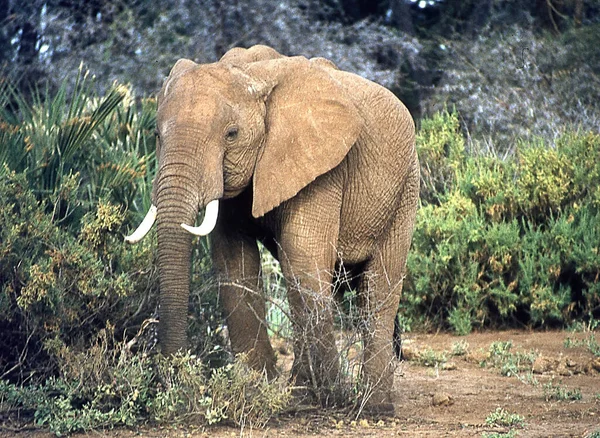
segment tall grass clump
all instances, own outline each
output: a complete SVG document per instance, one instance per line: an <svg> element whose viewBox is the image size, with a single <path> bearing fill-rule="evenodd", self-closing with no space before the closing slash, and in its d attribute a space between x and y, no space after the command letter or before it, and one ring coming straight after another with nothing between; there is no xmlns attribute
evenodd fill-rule
<svg viewBox="0 0 600 438"><path fill-rule="evenodd" d="M401 313L428 325L451 328L460 334L468 333L473 327L522 325L567 324L580 317L597 316L600 311L600 210L600 165L596 159L600 154L600 135L591 132L567 131L552 146L540 141L517 143L515 154L504 158L491 154L467 153L457 114L444 111L423 122L416 140L422 167L422 205L417 215L417 224L408 263L408 273Z"/></svg>

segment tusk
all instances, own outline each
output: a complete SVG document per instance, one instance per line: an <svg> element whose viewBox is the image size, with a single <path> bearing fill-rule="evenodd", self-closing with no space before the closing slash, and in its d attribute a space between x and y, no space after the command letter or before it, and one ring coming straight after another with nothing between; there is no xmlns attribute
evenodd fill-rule
<svg viewBox="0 0 600 438"><path fill-rule="evenodd" d="M206 205L204 218L202 224L197 227L190 226L186 224L180 224L183 228L192 234L199 236L205 236L212 232L215 227L218 215L219 200L213 200Z"/></svg>
<svg viewBox="0 0 600 438"><path fill-rule="evenodd" d="M157 213L157 209L155 205L151 205L151 206L145 217L141 223L135 231L130 235L125 237L125 241L132 243L136 243L146 236L146 235L152 227L156 219Z"/></svg>

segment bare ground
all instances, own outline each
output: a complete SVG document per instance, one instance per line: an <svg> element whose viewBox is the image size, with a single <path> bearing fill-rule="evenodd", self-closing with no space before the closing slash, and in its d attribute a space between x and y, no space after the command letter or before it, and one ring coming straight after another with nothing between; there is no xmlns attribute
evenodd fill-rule
<svg viewBox="0 0 600 438"><path fill-rule="evenodd" d="M567 347L564 340L568 337L576 342L590 339L591 333L505 331L477 333L462 337L445 334L411 334L405 338L404 351L408 359L398 365L396 381L398 395L396 418L383 418L355 419L346 412L316 409L289 412L273 420L263 430L223 426L204 428L149 427L132 430L125 429L92 432L75 436L106 436L114 438L151 437L233 437L237 436L260 437L310 437L314 436L383 437L481 437L487 434L517 433L518 437L589 437L595 432L600 436L600 360L584 345ZM481 362L489 359L490 344L499 341L512 341L512 354L535 352L537 358L534 364L515 376L503 376L500 367L482 366ZM519 426L489 425L485 419L498 408L523 417L523 424ZM548 399L549 392L543 389L550 381L554 387L572 391L580 389L581 400L562 400ZM425 366L422 362L423 352L446 353L447 361L445 366ZM51 434L38 430L25 430L18 432L0 429L0 437L16 436L20 437L49 438ZM451 355L460 341L469 344L465 355ZM595 337L600 343L600 333Z"/></svg>

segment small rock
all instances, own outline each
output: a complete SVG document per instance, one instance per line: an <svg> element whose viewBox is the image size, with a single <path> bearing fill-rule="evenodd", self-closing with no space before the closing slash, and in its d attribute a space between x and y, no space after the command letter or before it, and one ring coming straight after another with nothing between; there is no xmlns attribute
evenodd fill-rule
<svg viewBox="0 0 600 438"><path fill-rule="evenodd" d="M465 355L465 360L470 363L479 364L488 359L489 359L489 354L486 352L479 350L478 351L468 352L466 356Z"/></svg>
<svg viewBox="0 0 600 438"><path fill-rule="evenodd" d="M598 372L600 372L600 357L598 358L594 358L591 362L590 364L593 369Z"/></svg>
<svg viewBox="0 0 600 438"><path fill-rule="evenodd" d="M416 361L418 360L420 356L420 352L418 348L414 345L408 344L407 345L405 341L402 346L402 358L407 361Z"/></svg>
<svg viewBox="0 0 600 438"><path fill-rule="evenodd" d="M449 394L445 392L437 392L432 395L432 405L435 406L448 406L453 404L454 402L453 397Z"/></svg>
<svg viewBox="0 0 600 438"><path fill-rule="evenodd" d="M455 362L447 362L442 365L442 370L450 371L452 370L456 370L457 368L457 366Z"/></svg>
<svg viewBox="0 0 600 438"><path fill-rule="evenodd" d="M554 360L546 358L540 355L535 360L532 366L532 370L534 374L542 374L550 372L556 369L559 363L558 360Z"/></svg>
<svg viewBox="0 0 600 438"><path fill-rule="evenodd" d="M564 376L571 376L573 375L573 371L569 369L563 364L562 363L558 365L557 370L556 370L559 375Z"/></svg>

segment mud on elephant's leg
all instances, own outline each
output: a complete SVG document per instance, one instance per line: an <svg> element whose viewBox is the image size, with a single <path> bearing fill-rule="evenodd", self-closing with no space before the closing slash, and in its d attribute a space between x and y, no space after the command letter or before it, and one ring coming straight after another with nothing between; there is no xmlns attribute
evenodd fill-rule
<svg viewBox="0 0 600 438"><path fill-rule="evenodd" d="M259 371L265 371L269 379L276 377L276 359L266 330L266 310L260 270L260 257L256 241L239 236L230 237L222 234L217 231L212 243L213 260L219 280L219 293L226 317L233 354L246 353L249 364Z"/></svg>

